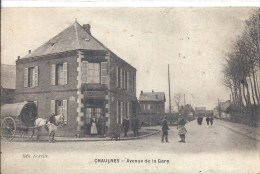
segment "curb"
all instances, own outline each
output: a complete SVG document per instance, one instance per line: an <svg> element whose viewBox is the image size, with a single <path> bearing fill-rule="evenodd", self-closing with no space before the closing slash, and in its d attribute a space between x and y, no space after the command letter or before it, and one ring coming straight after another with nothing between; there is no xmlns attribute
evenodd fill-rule
<svg viewBox="0 0 260 174"><path fill-rule="evenodd" d="M241 135L245 136L251 139L258 141L260 141L260 137L259 139L257 136L251 136L247 134L242 132L243 131L239 131L229 127L230 126L227 126L221 123L217 123L217 124L226 128Z"/></svg>
<svg viewBox="0 0 260 174"><path fill-rule="evenodd" d="M137 137L121 138L123 139L115 140L110 139L112 138L96 139L79 139L81 138L75 139L60 139L62 140L57 139L54 141L59 142L75 142L94 141L92 142L99 141L120 141L135 140L140 139L156 134L160 132L159 130L155 130L154 132L147 134ZM45 140L40 140L40 142L48 142L48 139L43 139Z"/></svg>

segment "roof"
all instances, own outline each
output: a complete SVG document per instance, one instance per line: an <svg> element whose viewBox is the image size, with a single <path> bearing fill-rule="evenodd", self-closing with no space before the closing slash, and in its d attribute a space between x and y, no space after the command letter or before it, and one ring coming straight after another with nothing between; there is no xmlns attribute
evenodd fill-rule
<svg viewBox="0 0 260 174"><path fill-rule="evenodd" d="M231 105L231 101L229 100L228 100L224 102L220 102L219 104L221 111L226 112L227 112Z"/></svg>
<svg viewBox="0 0 260 174"><path fill-rule="evenodd" d="M83 49L84 50L106 50L106 48L96 39L81 26L78 22L74 22L73 24L64 30L41 46L24 57L22 58L27 58L40 56L64 52Z"/></svg>
<svg viewBox="0 0 260 174"><path fill-rule="evenodd" d="M139 97L139 101L161 101L165 102L166 101L165 97L165 93L163 92L141 92L140 96Z"/></svg>
<svg viewBox="0 0 260 174"><path fill-rule="evenodd" d="M6 89L15 89L16 73L16 69L15 65L13 65L1 64L1 86Z"/></svg>

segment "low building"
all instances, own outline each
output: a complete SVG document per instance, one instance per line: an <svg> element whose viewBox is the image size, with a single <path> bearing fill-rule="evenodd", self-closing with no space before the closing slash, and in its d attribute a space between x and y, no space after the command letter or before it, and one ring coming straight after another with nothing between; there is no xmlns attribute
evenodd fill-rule
<svg viewBox="0 0 260 174"><path fill-rule="evenodd" d="M59 114L63 114L65 118L65 124L62 128L58 129L58 135L63 136L73 136L78 135L83 136L91 134L91 120L95 120L97 127L97 135L102 135L106 134L117 124L122 124L122 120L127 117L131 120L133 116L137 116L136 109L138 102L136 96L136 69L118 56L106 47L91 34L90 25L86 24L81 26L77 21L70 26L38 48L22 58L18 58L16 62L16 70L17 74L16 81L16 94L15 98L16 102L27 101L33 101L37 104L39 117L45 118L50 116L52 113Z"/></svg>
<svg viewBox="0 0 260 174"><path fill-rule="evenodd" d="M14 101L15 83L15 79L16 73L15 66L13 65L1 64L1 107L4 104L12 103Z"/></svg>
<svg viewBox="0 0 260 174"><path fill-rule="evenodd" d="M140 123L143 123L141 122L151 125L159 125L165 113L165 103L166 101L164 92L153 92L155 91L149 92L144 92L142 90L139 96L140 112L139 118L140 116Z"/></svg>

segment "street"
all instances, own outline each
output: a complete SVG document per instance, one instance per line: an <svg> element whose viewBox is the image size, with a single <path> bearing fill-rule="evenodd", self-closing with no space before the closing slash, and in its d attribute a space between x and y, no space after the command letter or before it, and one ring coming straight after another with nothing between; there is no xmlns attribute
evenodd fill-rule
<svg viewBox="0 0 260 174"><path fill-rule="evenodd" d="M109 173L118 173L122 168L127 169L120 173L128 173L131 171L142 173L144 171L149 173L156 172L162 172L169 173L173 172L180 173L255 173L260 171L257 162L259 159L259 141L240 134L222 126L223 121L215 120L213 126L207 127L205 121L200 127L195 120L185 125L188 131L186 135L186 143L179 143L179 137L177 133L176 127L170 127L169 136L170 143L160 143L161 133L137 140L119 141L65 142L47 143L49 142L2 142L2 168L3 173L18 173L11 169L15 167L21 173L33 173L28 167L24 168L23 166L32 165L34 173L83 173L87 171L92 173L99 172L106 170ZM119 164L106 162L99 159L119 159ZM154 161L149 163L144 160Z"/></svg>

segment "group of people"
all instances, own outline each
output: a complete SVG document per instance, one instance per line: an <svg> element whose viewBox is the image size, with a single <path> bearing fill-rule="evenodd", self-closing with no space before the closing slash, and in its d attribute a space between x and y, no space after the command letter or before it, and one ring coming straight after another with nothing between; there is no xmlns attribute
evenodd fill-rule
<svg viewBox="0 0 260 174"><path fill-rule="evenodd" d="M212 127L213 123L213 117L211 116L207 116L206 119L207 126L211 125ZM204 116L200 115L197 117L197 121L198 125L202 125L203 121L203 117Z"/></svg>
<svg viewBox="0 0 260 174"><path fill-rule="evenodd" d="M209 126L209 123L212 127L213 123L213 117L207 117L206 120L207 126Z"/></svg>
<svg viewBox="0 0 260 174"><path fill-rule="evenodd" d="M185 127L186 122L184 118L182 117L181 116L178 120L177 128L178 130L178 135L180 136L181 140L179 142L185 143L185 135L187 132L186 128ZM166 116L165 116L162 123L162 133L161 142L164 143L164 142L169 143L168 136L168 130L170 130L168 126L167 120Z"/></svg>
<svg viewBox="0 0 260 174"><path fill-rule="evenodd" d="M139 126L139 120L135 117L132 121L131 125L132 127L134 137L138 137L139 135L139 130L138 132ZM130 123L129 118L125 118L122 123L123 128L124 132L124 137L125 137L129 136L127 135L130 127Z"/></svg>

